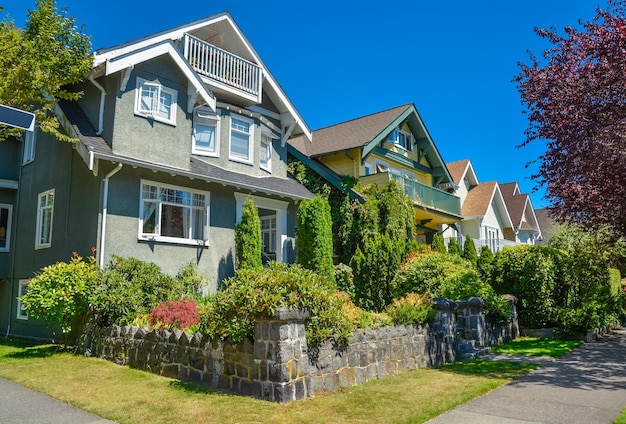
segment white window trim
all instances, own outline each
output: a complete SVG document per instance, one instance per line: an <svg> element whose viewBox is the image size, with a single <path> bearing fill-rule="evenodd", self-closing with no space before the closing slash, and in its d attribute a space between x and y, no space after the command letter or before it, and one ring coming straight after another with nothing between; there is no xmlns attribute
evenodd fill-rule
<svg viewBox="0 0 626 424"><path fill-rule="evenodd" d="M413 152L414 148L413 147L413 142L414 138L411 132L399 128L395 128L389 135L387 139L388 141L403 150L409 152ZM400 142L399 134L403 134L405 136L405 140L409 140L407 146L403 146Z"/></svg>
<svg viewBox="0 0 626 424"><path fill-rule="evenodd" d="M13 205L9 204L4 204L0 203L0 209L7 209L8 211L6 232L5 235L5 247L0 247L0 252L9 252L10 246L11 237L11 233L12 213Z"/></svg>
<svg viewBox="0 0 626 424"><path fill-rule="evenodd" d="M280 137L264 126L261 131L261 141L259 145L259 167L267 172L272 173L272 164L273 152L274 140L280 139ZM261 147L264 142L264 136L266 138L268 145L269 158L265 167L262 162L260 157Z"/></svg>
<svg viewBox="0 0 626 424"><path fill-rule="evenodd" d="M19 298L25 295L27 291L28 286L31 280L19 280L18 285L17 307L16 314L16 318L22 320L28 320L28 314L24 313L21 313L23 308L22 307L22 303Z"/></svg>
<svg viewBox="0 0 626 424"><path fill-rule="evenodd" d="M220 132L221 120L219 114L215 114L211 112L209 108L198 108L194 110L193 118L192 137L192 153L194 154L211 157L220 157ZM206 120L210 120L215 122L215 151L213 152L202 150L196 148L195 130L197 122L196 121L197 116L201 119Z"/></svg>
<svg viewBox="0 0 626 424"><path fill-rule="evenodd" d="M374 166L375 173L377 173L390 172L390 168L388 163L384 161L377 159L375 159Z"/></svg>
<svg viewBox="0 0 626 424"><path fill-rule="evenodd" d="M278 250L278 242L277 237L278 233L277 228L276 214L272 215L268 215L260 217L261 227L261 235L263 240L264 233L269 233L271 238L272 231L274 234L274 240L275 248L273 252L267 252L270 253L276 253L276 250ZM263 229L263 221L269 221L269 226L267 229ZM274 220L274 227L272 227L272 220ZM262 242L262 249L265 247ZM269 246L271 249L271 241Z"/></svg>
<svg viewBox="0 0 626 424"><path fill-rule="evenodd" d="M139 191L140 189L139 200L140 204L139 208L138 231L138 240L144 241L168 243L185 245L202 246L209 247L210 233L210 192L178 186L142 179L140 182ZM154 234L144 233L143 232L144 200L142 194L142 189L144 184L168 189L180 190L194 194L206 195L205 218L204 226L205 240L195 239L186 239L175 237L163 236Z"/></svg>
<svg viewBox="0 0 626 424"><path fill-rule="evenodd" d="M23 135L22 134L23 148L22 165L25 165L34 161L35 157L35 148L36 138L35 131L25 131Z"/></svg>
<svg viewBox="0 0 626 424"><path fill-rule="evenodd" d="M229 132L229 160L246 164L251 165L253 164L253 160L254 134L254 120L248 118L244 116L238 114L230 113ZM232 155L232 122L233 118L239 120L249 123L250 127L248 151L248 159L243 158Z"/></svg>
<svg viewBox="0 0 626 424"><path fill-rule="evenodd" d="M41 193L40 192L37 198L37 209L36 228L36 232L35 249L40 249L47 248L51 247L53 227L54 208L54 204L56 200L55 189L52 189ZM41 206L41 198L50 194L53 194L53 199L52 206L47 206L44 208L50 208L51 210L49 230L49 243L41 243L42 229L43 209Z"/></svg>
<svg viewBox="0 0 626 424"><path fill-rule="evenodd" d="M236 206L236 223L241 222L243 203L249 198L251 198L257 208L272 210L276 212L276 229L277 233L276 248L276 262L285 262L288 256L286 251L288 238L287 235L287 212L288 202L265 198L251 195L243 193L235 192Z"/></svg>
<svg viewBox="0 0 626 424"><path fill-rule="evenodd" d="M177 98L177 91L154 81L150 81L137 77L135 93L136 97L135 102L134 113L137 115L175 126L176 124ZM158 87L160 91L168 93L173 97L170 106L170 118L166 119L155 114L150 111L142 110L140 106L141 104L141 89L146 84Z"/></svg>

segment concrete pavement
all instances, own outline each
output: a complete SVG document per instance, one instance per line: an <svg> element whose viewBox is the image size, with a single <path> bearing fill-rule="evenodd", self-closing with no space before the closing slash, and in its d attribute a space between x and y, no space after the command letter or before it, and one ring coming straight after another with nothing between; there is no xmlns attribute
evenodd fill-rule
<svg viewBox="0 0 626 424"><path fill-rule="evenodd" d="M113 424L113 422L73 407L44 394L27 388L0 377L0 423L5 424Z"/></svg>
<svg viewBox="0 0 626 424"><path fill-rule="evenodd" d="M614 331L600 340L582 345L555 361L545 361L540 369L534 371L440 416L428 422L430 424L453 424L457 423L470 424L519 424L523 423L570 424L612 423L614 418L626 407L626 328Z"/></svg>

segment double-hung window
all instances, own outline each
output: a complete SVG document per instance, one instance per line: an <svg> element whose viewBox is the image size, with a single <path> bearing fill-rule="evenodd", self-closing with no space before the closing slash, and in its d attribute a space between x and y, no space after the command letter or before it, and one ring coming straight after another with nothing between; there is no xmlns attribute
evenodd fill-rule
<svg viewBox="0 0 626 424"><path fill-rule="evenodd" d="M261 168L271 173L272 165L273 139L279 138L268 129L264 128L263 129L261 134L261 138L259 154L259 163Z"/></svg>
<svg viewBox="0 0 626 424"><path fill-rule="evenodd" d="M36 230L36 242L35 246L37 249L42 248L46 248L51 246L51 240L53 220L53 214L55 193L54 189L47 191L39 194L38 199Z"/></svg>
<svg viewBox="0 0 626 424"><path fill-rule="evenodd" d="M0 204L0 252L5 252L9 251L10 242L11 222L12 209L12 205L6 204Z"/></svg>
<svg viewBox="0 0 626 424"><path fill-rule="evenodd" d="M142 116L149 117L158 121L164 122L172 125L176 125L176 115L177 91L164 86L157 82L148 81L137 77L137 87L136 94L135 113Z"/></svg>
<svg viewBox="0 0 626 424"><path fill-rule="evenodd" d="M32 162L35 158L35 131L25 131L22 137L23 143L24 143L23 150L22 165Z"/></svg>
<svg viewBox="0 0 626 424"><path fill-rule="evenodd" d="M205 244L208 239L209 223L209 210L210 198L208 192L194 190L147 181L142 181L141 188L140 221L139 239L179 243Z"/></svg>
<svg viewBox="0 0 626 424"><path fill-rule="evenodd" d="M261 229L262 243L262 249L263 253L268 253L268 254L276 252L276 215L272 215L270 216L265 216L260 218Z"/></svg>
<svg viewBox="0 0 626 424"><path fill-rule="evenodd" d="M388 141L399 146L408 151L413 151L413 139L412 135L408 132L400 129L396 129L388 136Z"/></svg>
<svg viewBox="0 0 626 424"><path fill-rule="evenodd" d="M219 157L219 127L220 119L218 115L214 114L209 110L204 108L198 108L194 111L193 134L193 142L192 153L200 155Z"/></svg>
<svg viewBox="0 0 626 424"><path fill-rule="evenodd" d="M243 163L252 164L252 149L254 137L253 125L253 121L242 116L231 114L230 140L229 159Z"/></svg>

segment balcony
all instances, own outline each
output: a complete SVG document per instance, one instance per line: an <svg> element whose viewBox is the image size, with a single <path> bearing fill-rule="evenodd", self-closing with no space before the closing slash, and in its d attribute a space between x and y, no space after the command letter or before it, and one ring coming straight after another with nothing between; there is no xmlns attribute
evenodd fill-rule
<svg viewBox="0 0 626 424"><path fill-rule="evenodd" d="M260 101L262 77L262 71L260 67L253 63L190 35L185 33L184 40L184 55L191 65L199 74L226 91L238 93L255 101Z"/></svg>
<svg viewBox="0 0 626 424"><path fill-rule="evenodd" d="M434 210L457 216L461 216L461 209L460 198L452 194L409 178L387 172L384 172L360 178L360 182L365 185L375 183L381 185L385 184L392 179L395 179L404 189L405 194L409 196L413 201L415 205L422 206Z"/></svg>

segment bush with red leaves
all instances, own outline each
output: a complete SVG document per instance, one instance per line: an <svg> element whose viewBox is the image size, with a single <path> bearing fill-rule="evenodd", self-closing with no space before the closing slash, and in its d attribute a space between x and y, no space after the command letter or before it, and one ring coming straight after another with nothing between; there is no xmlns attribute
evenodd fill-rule
<svg viewBox="0 0 626 424"><path fill-rule="evenodd" d="M181 297L179 301L168 300L163 304L153 308L150 313L149 317L150 325L158 327L162 329L179 329L184 330L189 328L194 325L198 324L199 320L199 315L197 305L193 299Z"/></svg>

